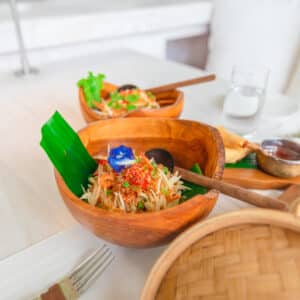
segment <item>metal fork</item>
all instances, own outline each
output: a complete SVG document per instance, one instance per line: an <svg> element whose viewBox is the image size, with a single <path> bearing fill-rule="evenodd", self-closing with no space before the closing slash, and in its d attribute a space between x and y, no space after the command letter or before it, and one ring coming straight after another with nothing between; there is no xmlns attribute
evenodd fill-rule
<svg viewBox="0 0 300 300"><path fill-rule="evenodd" d="M50 287L47 292L42 294L33 300L46 300L50 299L65 300L74 300L79 298L95 281L105 270L111 263L115 259L110 249L105 245L97 249L89 256L85 259L65 278L59 282Z"/></svg>

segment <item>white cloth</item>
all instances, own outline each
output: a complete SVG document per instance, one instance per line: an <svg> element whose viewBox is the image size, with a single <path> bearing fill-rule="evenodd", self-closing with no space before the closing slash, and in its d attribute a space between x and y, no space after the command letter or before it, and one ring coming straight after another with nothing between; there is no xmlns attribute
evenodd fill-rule
<svg viewBox="0 0 300 300"><path fill-rule="evenodd" d="M230 78L231 70L234 65L245 64L263 65L268 67L271 72L269 84L269 90L277 92L282 92L286 86L298 49L300 41L300 0L215 0L211 28L211 33L209 45L209 53L207 69L215 72L220 76L226 79Z"/></svg>

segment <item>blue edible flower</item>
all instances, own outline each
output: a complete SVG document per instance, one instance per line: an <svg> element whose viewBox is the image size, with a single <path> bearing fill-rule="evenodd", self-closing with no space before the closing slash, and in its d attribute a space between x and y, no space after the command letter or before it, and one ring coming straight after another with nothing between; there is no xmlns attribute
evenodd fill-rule
<svg viewBox="0 0 300 300"><path fill-rule="evenodd" d="M120 147L113 148L111 149L109 154L108 161L113 170L117 172L121 172L124 169L132 165L135 161L134 155L132 149L123 145L118 146Z"/></svg>

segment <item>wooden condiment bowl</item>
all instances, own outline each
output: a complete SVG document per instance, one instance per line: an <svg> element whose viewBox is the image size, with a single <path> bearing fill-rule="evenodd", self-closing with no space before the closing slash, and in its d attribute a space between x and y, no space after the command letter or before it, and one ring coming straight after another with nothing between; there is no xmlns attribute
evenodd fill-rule
<svg viewBox="0 0 300 300"><path fill-rule="evenodd" d="M79 131L79 136L91 155L101 153L106 154L108 144L112 147L124 144L133 148L138 152L157 147L166 149L173 155L176 165L189 169L194 163L198 162L204 172L208 176L221 180L223 172L224 158L224 150L221 138L217 130L207 125L192 121L169 119L147 118L124 118L122 119L106 120L92 123L83 129ZM74 217L78 221L96 235L108 241L121 245L131 247L151 247L163 244L171 240L182 231L197 221L209 214L216 202L219 193L215 190L211 190L203 195L198 195L177 206L157 212L141 213L136 214L110 211L89 205L74 195L68 188L56 170L55 176L60 194Z"/></svg>
<svg viewBox="0 0 300 300"><path fill-rule="evenodd" d="M176 90L170 90L172 91L157 93L153 93L161 107L158 109L141 109L134 111L130 112L126 117L144 117L165 118L163 117L172 118L178 118L183 110L184 102L184 96L183 92ZM87 123L105 119L109 119L100 115L95 111L88 106L85 97L84 93L82 88L79 88L79 99L81 111L84 118ZM110 83L105 82L104 87L102 92L102 96L105 97L111 92L117 89L118 87Z"/></svg>

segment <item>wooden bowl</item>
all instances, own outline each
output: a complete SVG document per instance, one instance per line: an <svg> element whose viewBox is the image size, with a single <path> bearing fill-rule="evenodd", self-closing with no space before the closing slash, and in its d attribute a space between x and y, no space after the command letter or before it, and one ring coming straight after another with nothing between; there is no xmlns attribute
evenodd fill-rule
<svg viewBox="0 0 300 300"><path fill-rule="evenodd" d="M131 112L125 117L138 117L173 118L178 118L183 110L184 100L184 96L183 92L176 90L171 91L158 93L153 93L161 107L158 109L143 109ZM79 87L79 99L81 111L84 118L87 123L105 119L109 119L107 117L103 117L98 114L87 105L84 94L83 89ZM107 96L111 92L119 88L115 85L105 82L102 94L103 97Z"/></svg>
<svg viewBox="0 0 300 300"><path fill-rule="evenodd" d="M99 153L107 153L107 144L113 147L122 144L130 146L138 151L144 151L151 148L158 147L164 148L172 154L177 165L188 169L197 161L206 175L220 180L222 178L224 161L224 150L221 138L217 130L207 125L192 121L152 118L124 118L122 119L106 120L92 123L83 129L79 131L79 136L91 155ZM78 198L69 190L59 174L55 170L55 176L60 193L71 213L82 225L86 227L96 235L104 239L117 244L130 247L151 247L160 245L170 241L179 233L209 213L215 205L218 195L217 190L211 190L203 195L198 195L177 206L157 212L152 212L135 214L120 212L113 212L89 205Z"/></svg>
<svg viewBox="0 0 300 300"><path fill-rule="evenodd" d="M300 230L299 209L294 211L295 215L290 213L264 209L244 209L212 218L194 226L177 238L160 257L153 267L147 279L142 293L141 300L192 300L196 299L207 300L240 300L244 299L253 300L291 300L300 299ZM293 186L285 193L296 194L298 198L300 194L299 186ZM299 205L300 197L294 204Z"/></svg>

